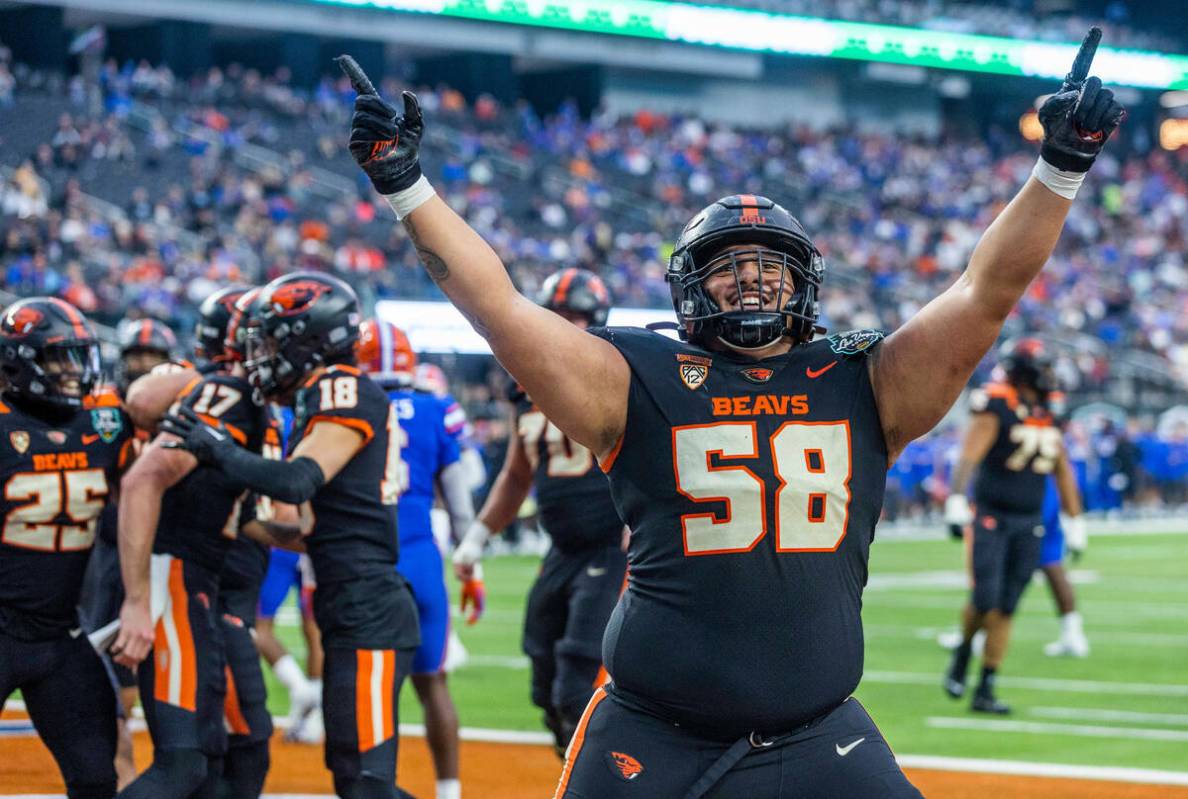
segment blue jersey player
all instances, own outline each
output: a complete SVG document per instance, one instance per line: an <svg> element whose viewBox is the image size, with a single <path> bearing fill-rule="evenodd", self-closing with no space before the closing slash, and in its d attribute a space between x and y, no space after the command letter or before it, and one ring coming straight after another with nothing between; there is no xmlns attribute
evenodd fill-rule
<svg viewBox="0 0 1188 799"><path fill-rule="evenodd" d="M456 799L461 796L458 775L458 723L456 710L448 691L444 666L449 635L449 599L444 580L442 554L434 537L430 514L439 489L456 538L464 533L473 516L470 493L450 417L452 402L413 388L413 374L417 359L404 333L394 325L380 320L368 320L362 325L357 353L359 366L386 391L398 418L404 486L398 503L398 526L401 557L397 568L413 589L420 623L421 643L414 656L411 680L425 712L428 739L435 766L438 799ZM477 586L467 587L472 595Z"/></svg>

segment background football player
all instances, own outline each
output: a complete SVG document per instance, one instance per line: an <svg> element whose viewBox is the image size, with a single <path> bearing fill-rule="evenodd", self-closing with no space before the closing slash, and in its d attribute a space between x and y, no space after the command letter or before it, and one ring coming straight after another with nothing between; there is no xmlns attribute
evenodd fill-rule
<svg viewBox="0 0 1188 799"><path fill-rule="evenodd" d="M1027 338L1009 346L1001 360L1006 382L989 384L970 395L971 416L954 473L945 511L948 524L965 528L972 540L970 561L972 597L961 613L962 639L954 651L943 685L954 699L963 696L974 636L981 628L986 630L981 676L971 704L974 711L1005 714L1010 708L995 696L995 678L1007 650L1013 613L1040 560L1044 529L1044 501L1049 475L1054 475L1064 511L1070 516L1069 526L1081 526L1081 502L1074 475L1065 451L1062 432L1049 405L1049 396L1055 389L1051 367L1038 340ZM973 476L975 511L970 508L966 493Z"/></svg>
<svg viewBox="0 0 1188 799"><path fill-rule="evenodd" d="M132 424L118 405L92 406L87 401L100 378L99 342L80 312L63 300L37 297L11 303L0 316L0 437L0 478L3 482L3 527L0 531L0 707L15 690L20 690L38 733L60 766L69 799L109 799L116 791L116 699L106 669L86 637L79 634L77 607L84 573L102 513L117 484L118 474L131 455Z"/></svg>
<svg viewBox="0 0 1188 799"><path fill-rule="evenodd" d="M852 696L862 674L861 596L888 467L908 442L930 430L951 407L1023 292L1051 254L1077 188L1125 111L1088 71L1101 31L1092 29L1064 82L1038 111L1045 138L1033 175L984 233L958 281L887 338L872 330L814 340L824 262L802 226L777 204L756 195L727 196L694 216L679 238L667 273L683 342L629 327L585 332L519 294L493 249L438 197L420 169L418 152L424 125L417 99L405 91L402 114L384 101L353 58L339 59L358 94L348 148L403 223L428 274L476 328L550 421L593 453L608 472L616 505L631 530L629 585L608 625L603 656L614 683L595 692L571 744L556 796L630 796L641 772L656 796L772 795L788 789L808 795L917 797L878 729Z"/></svg>
<svg viewBox="0 0 1188 799"><path fill-rule="evenodd" d="M319 273L293 273L265 285L258 300L258 332L247 339L247 366L253 385L267 398L291 404L295 413L287 460L275 462L235 445L229 429L185 407L162 422L162 428L178 434L185 448L221 471L229 483L292 504L310 503L315 526L304 542L315 570L314 611L322 636L325 657L323 702L326 730L325 755L339 797L397 797L395 782L399 691L419 641L415 604L406 582L395 570L398 554L396 505L402 480L397 416L384 391L353 365L361 320L354 291L340 280Z"/></svg>
<svg viewBox="0 0 1188 799"><path fill-rule="evenodd" d="M440 495L450 521L452 536L456 541L464 535L474 516L469 484L456 440L447 428L447 406L433 394L412 390L416 356L404 332L389 322L372 319L362 325L357 353L359 367L384 389L396 411L402 436L400 452L406 479L398 505L400 555L398 570L408 582L417 604L421 641L412 664L411 680L424 712L426 736L435 765L437 799L458 799L461 795L458 766L458 715L447 686L446 660L449 643L450 601L444 580L442 554L435 539L430 516L436 497ZM476 586L465 586L463 594L474 595Z"/></svg>
<svg viewBox="0 0 1188 799"><path fill-rule="evenodd" d="M529 595L524 624L523 649L532 662L531 699L544 713L545 724L554 735L558 752L562 757L594 688L601 682L603 632L623 586L626 564L623 524L614 505L609 484L589 449L570 439L551 423L518 385L511 398L514 405L511 436L505 462L477 519L452 557L461 578L470 575L491 533L508 527L534 485L541 524L552 543ZM568 268L551 275L542 285L538 302L582 329L605 325L611 297L601 279L586 269Z"/></svg>

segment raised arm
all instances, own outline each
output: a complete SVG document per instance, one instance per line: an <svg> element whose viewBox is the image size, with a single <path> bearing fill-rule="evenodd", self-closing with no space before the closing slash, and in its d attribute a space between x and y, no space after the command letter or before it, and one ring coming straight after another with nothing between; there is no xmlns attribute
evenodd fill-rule
<svg viewBox="0 0 1188 799"><path fill-rule="evenodd" d="M337 60L358 93L350 138L350 151L380 193L385 196L412 239L426 272L488 342L499 361L525 388L548 418L569 436L601 456L612 449L625 425L629 370L625 360L611 344L585 332L519 294L494 250L438 197L421 173L418 152L424 122L415 95L404 91L402 116L383 100L355 60L344 55Z"/></svg>
<svg viewBox="0 0 1188 799"><path fill-rule="evenodd" d="M1086 78L1101 33L1096 27L1087 36L1061 89L1046 101L1038 113L1045 132L1041 158L1026 184L983 234L963 275L950 287L883 342L869 364L891 462L911 440L929 431L944 416L967 382L977 364L995 341L1007 316L1052 253L1077 188L1097 155L1126 112L1097 78Z"/></svg>

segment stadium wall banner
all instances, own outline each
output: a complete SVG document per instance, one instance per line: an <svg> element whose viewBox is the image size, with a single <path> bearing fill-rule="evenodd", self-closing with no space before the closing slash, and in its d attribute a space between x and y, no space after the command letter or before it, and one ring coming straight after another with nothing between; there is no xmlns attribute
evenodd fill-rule
<svg viewBox="0 0 1188 799"><path fill-rule="evenodd" d="M309 0L316 3L428 14L473 20L672 41L753 51L914 65L924 67L1054 79L1062 78L1079 45L1016 39L855 22L655 0ZM1093 71L1106 83L1154 89L1188 89L1188 56L1149 51L1101 47L1097 53Z"/></svg>
<svg viewBox="0 0 1188 799"><path fill-rule="evenodd" d="M486 340L477 334L454 305L442 302L382 300L376 303L376 317L402 328L408 336L414 351L436 353L478 354L491 355L491 350ZM676 322L675 314L672 309L612 308L608 318L608 325L642 327L654 322Z"/></svg>

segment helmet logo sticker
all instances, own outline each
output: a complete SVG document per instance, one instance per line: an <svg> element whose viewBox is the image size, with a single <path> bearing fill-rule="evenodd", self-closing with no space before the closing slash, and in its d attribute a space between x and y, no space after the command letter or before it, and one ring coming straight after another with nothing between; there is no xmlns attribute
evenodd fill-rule
<svg viewBox="0 0 1188 799"><path fill-rule="evenodd" d="M43 313L35 308L27 306L20 306L12 309L4 315L3 328L8 332L17 336L25 336L34 330L45 318Z"/></svg>
<svg viewBox="0 0 1188 799"><path fill-rule="evenodd" d="M289 316L302 312L315 303L319 297L331 290L330 286L314 280L300 280L280 286L272 292L269 301L276 313L281 316Z"/></svg>
<svg viewBox="0 0 1188 799"><path fill-rule="evenodd" d="M28 450L30 443L30 437L27 431L14 431L9 434L10 443L16 452L23 455Z"/></svg>

